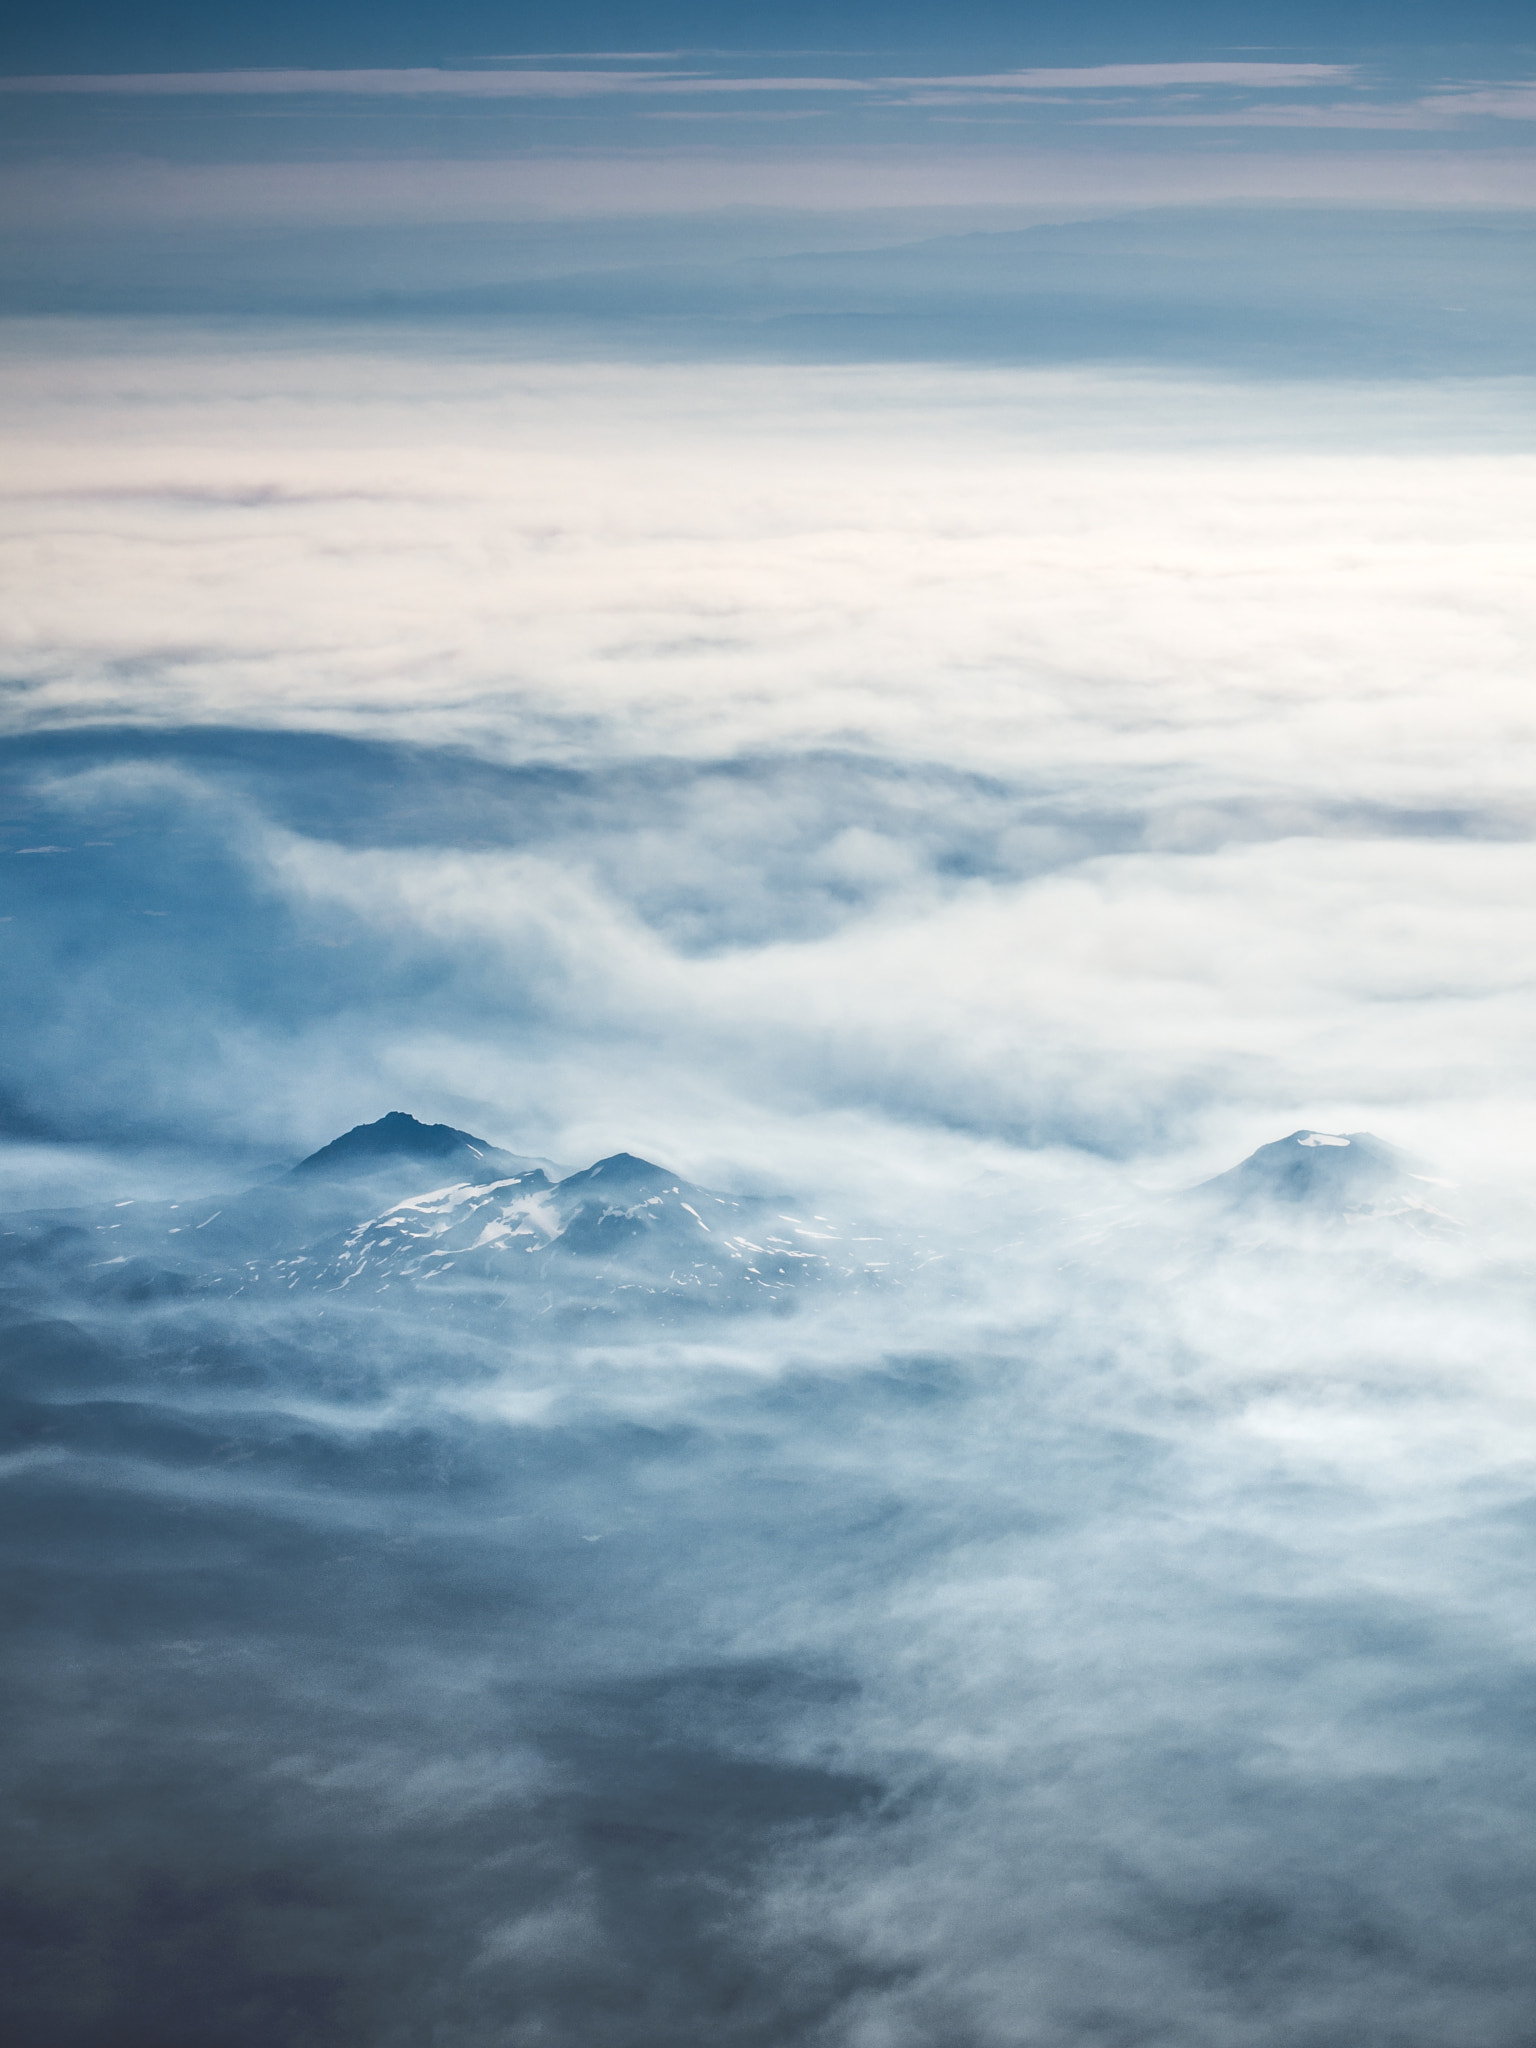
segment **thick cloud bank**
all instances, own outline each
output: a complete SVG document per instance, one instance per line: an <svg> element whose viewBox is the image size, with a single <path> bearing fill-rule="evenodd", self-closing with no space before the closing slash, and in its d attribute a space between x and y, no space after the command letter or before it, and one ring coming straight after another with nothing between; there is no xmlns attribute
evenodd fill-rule
<svg viewBox="0 0 1536 2048"><path fill-rule="evenodd" d="M1335 2048L1521 2048L1533 2001L1531 1176L1530 588L1514 538L1532 476L1507 388L1284 390L972 373L537 368L411 354L225 353L119 341L18 360L5 545L13 572L3 846L5 1579L18 1699L3 1883L10 2024L38 2048L690 2048ZM638 1153L613 1215L667 1255L610 1283L590 1247L500 1287L495 1263L544 1192L449 1198L347 1180L292 1219L294 1160L397 1109L558 1174ZM1267 1141L1370 1132L1410 1196L1377 1212L1178 1193ZM687 1299L697 1231L729 1218L734 1245L814 1249L825 1281ZM426 1272L439 1219L465 1271Z"/></svg>

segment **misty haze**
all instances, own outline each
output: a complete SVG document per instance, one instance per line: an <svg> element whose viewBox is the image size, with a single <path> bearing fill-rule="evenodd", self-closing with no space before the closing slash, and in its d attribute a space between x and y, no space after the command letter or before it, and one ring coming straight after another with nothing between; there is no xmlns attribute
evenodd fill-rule
<svg viewBox="0 0 1536 2048"><path fill-rule="evenodd" d="M139 11L68 0L0 27L0 1570L5 1619L0 2035L20 2048L1532 2048L1536 2033L1536 726L1532 710L1536 110L1528 21L1491 0L1146 6L727 9L710 0Z"/></svg>

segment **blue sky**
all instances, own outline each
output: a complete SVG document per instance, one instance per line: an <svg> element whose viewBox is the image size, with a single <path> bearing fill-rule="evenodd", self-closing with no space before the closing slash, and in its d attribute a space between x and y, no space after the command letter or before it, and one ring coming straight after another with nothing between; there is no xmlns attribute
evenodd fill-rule
<svg viewBox="0 0 1536 2048"><path fill-rule="evenodd" d="M957 6L783 4L767 11L718 4L654 5L453 4L429 7L394 2L354 7L187 5L128 11L99 0L95 5L66 4L12 17L4 41L17 68L28 70L133 69L145 66L310 63L434 64L508 51L591 53L688 47L738 52L959 51L1015 61L1083 61L1192 55L1319 41L1333 46L1418 48L1530 42L1529 15L1508 0L1448 8L1422 0L1340 6L1195 4L1150 8L1128 0L1087 10L973 1Z"/></svg>
<svg viewBox="0 0 1536 2048"><path fill-rule="evenodd" d="M771 43L734 11L615 9L566 16L527 10L157 14L147 22L85 11L15 24L3 58L6 137L0 159L4 307L13 312L481 320L519 347L695 355L1220 363L1264 373L1509 373L1527 364L1533 311L1521 229L1536 196L1536 63L1513 9L1458 13L1452 39L1440 10L1110 10L1083 24L1001 7L952 15L874 10L776 15Z"/></svg>

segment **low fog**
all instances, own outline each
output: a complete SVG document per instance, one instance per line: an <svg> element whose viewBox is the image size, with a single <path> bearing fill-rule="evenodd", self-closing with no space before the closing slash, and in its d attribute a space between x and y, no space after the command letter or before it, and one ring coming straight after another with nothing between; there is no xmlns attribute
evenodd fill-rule
<svg viewBox="0 0 1536 2048"><path fill-rule="evenodd" d="M255 368L187 345L32 361L43 431L79 461L47 494L20 448L12 508L21 594L4 784L3 1336L11 1666L5 1975L21 2038L42 2048L782 2048L1354 2048L1520 2048L1533 2002L1531 1193L1528 593L1507 535L1530 460L1495 450L1508 392L1250 394L1126 381L874 377L863 401L828 375L523 370L284 354ZM392 1111L445 1124L557 1181L626 1154L661 1222L616 1203L651 1263L538 1241L531 1282L501 1279L494 1232L471 1262L365 1293L337 1247L441 1182L429 1161L299 1198L294 1162ZM723 1219L749 1249L777 1234L826 1268L760 1298L693 1287ZM1189 1191L1279 1139L1307 1152L1305 1199ZM1392 1146L1381 1195L1334 1199L1338 1137Z"/></svg>
<svg viewBox="0 0 1536 2048"><path fill-rule="evenodd" d="M238 1272L178 1287L175 1231L214 1230L230 1211L206 1197L133 1224L140 1201L8 1219L6 1337L16 1734L10 1747L12 1996L36 2041L679 2042L1519 2042L1530 1997L1527 1540L1530 1504L1529 1264L1501 1212L1437 1185L1426 1231L1397 1216L1213 1215L1189 1196L1124 1201L1104 1168L1048 1192L980 1177L919 1235L778 1192L820 1243L857 1234L882 1254L874 1274L754 1308L592 1296L592 1268L510 1293L451 1275L366 1295L326 1276L298 1294Z"/></svg>

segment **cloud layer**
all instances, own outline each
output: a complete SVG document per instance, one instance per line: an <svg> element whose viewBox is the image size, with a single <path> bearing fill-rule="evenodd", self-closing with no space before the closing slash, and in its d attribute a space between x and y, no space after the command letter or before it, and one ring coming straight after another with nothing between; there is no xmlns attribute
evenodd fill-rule
<svg viewBox="0 0 1536 2048"><path fill-rule="evenodd" d="M0 863L6 1207L73 1183L106 1210L3 1226L4 1569L20 1650L0 1991L29 2042L119 2048L126 2013L164 2048L416 2048L800 2048L1084 2048L1166 2040L1201 2048L1519 2048L1531 2012L1528 1536L1534 1483L1528 1250L1533 984L1529 576L1517 536L1533 482L1522 384L1223 383L1117 373L508 362L472 339L324 348L268 328L228 341L53 327L13 338L4 540L11 606ZM223 1190L394 1107L578 1165L622 1146L719 1186L802 1194L903 1244L901 1284L690 1330L365 1306L114 1294L106 1258L66 1283L17 1247L110 1234L122 1203ZM1460 1181L1461 1227L1424 1240L1338 1229L1213 1240L1166 1194L1300 1124L1380 1132Z"/></svg>
<svg viewBox="0 0 1536 2048"><path fill-rule="evenodd" d="M899 1155L912 1127L1157 1156L1264 1131L1267 1118L1371 1126L1384 1105L1474 1149L1527 1122L1529 737L1519 688L1531 614L1517 533L1531 458L1493 450L1508 414L1496 393L1270 392L1261 431L1242 391L1065 376L570 369L295 355L253 364L152 353L25 368L10 471L14 729L82 728L19 754L9 942L51 984L89 903L98 994L32 1044L29 1113L48 1123L62 1100L182 1143L210 1113L231 1141L307 1146L453 1073L480 1077L433 1111L559 1158L619 1141L725 1171L733 1154L774 1170L819 1127L832 1169L844 1117ZM277 753L198 743L199 724L296 735ZM257 987L294 946L325 972ZM87 1059L103 1006L126 1009L106 1058ZM408 826L385 793L398 773L415 789ZM144 740L90 739L84 727L128 723Z"/></svg>

